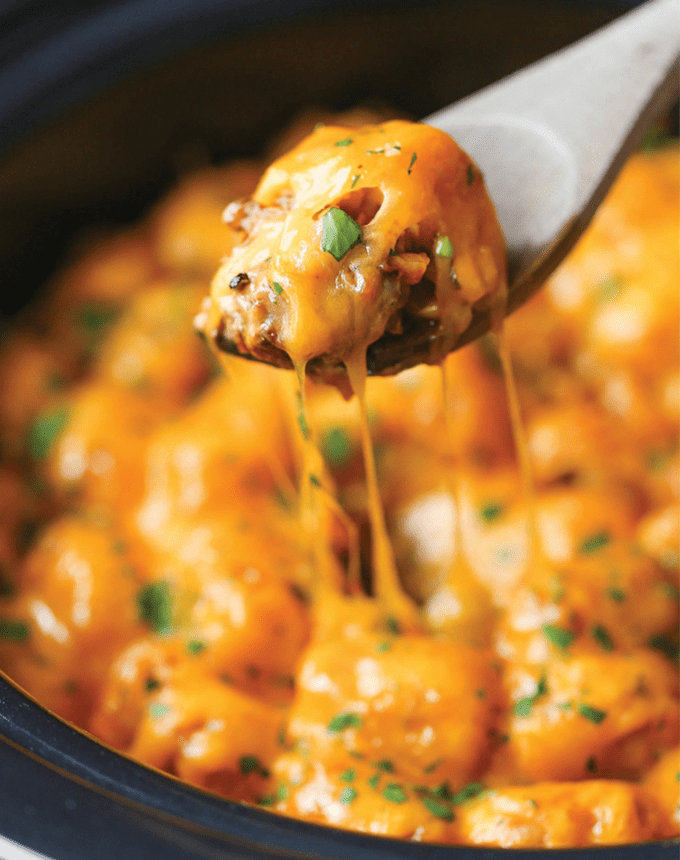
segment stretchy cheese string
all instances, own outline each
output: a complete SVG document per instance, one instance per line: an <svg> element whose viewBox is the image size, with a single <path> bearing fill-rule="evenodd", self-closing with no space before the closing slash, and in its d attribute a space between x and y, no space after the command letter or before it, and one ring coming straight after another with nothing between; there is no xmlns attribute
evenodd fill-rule
<svg viewBox="0 0 680 860"><path fill-rule="evenodd" d="M501 364L507 399L514 443L519 465L523 496L526 508L526 519L528 535L528 568L545 561L542 545L538 535L534 476L526 436L524 429L516 384L508 342L501 323L496 328L493 334Z"/></svg>
<svg viewBox="0 0 680 860"><path fill-rule="evenodd" d="M345 362L352 390L356 397L359 415L362 450L368 499L368 511L372 535L372 563L374 592L377 599L381 604L387 615L397 620L402 630L420 630L422 626L416 607L403 591L398 575L392 547L385 523L384 511L378 485L374 452L368 424L365 393L366 371L366 359L365 348L357 351Z"/></svg>

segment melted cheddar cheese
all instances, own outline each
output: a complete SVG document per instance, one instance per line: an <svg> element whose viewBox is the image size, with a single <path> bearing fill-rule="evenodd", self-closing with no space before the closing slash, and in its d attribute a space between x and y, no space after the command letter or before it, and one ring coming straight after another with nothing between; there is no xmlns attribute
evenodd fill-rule
<svg viewBox="0 0 680 860"><path fill-rule="evenodd" d="M423 124L394 121L356 129L323 125L267 169L252 197L229 205L224 220L242 238L218 271L201 325L209 338L271 363L300 367L318 358L333 368L362 353L385 333L401 334L410 319L431 320L429 360L438 362L456 336L469 325L473 307L503 302L505 294L505 256L503 239L479 170L446 133Z"/></svg>
<svg viewBox="0 0 680 860"><path fill-rule="evenodd" d="M54 281L51 297L3 341L0 357L0 667L47 708L125 754L223 796L316 823L416 841L529 848L631 843L680 836L678 649L679 460L678 455L678 146L632 158L579 245L538 296L506 322L504 339L513 360L533 490L527 494L498 356L490 338L447 357L444 368L420 366L388 379L363 380L355 353L414 313L463 327L473 305L503 295L502 243L480 176L453 143L424 126L385 122L361 114L357 122L323 128L268 170L248 204L261 164L241 163L190 175L137 227L88 246ZM279 369L233 359L219 366L191 328L199 298L226 253L204 321L208 333L242 334L241 349L269 358L279 350L299 366L321 354L349 364L363 404ZM362 240L338 260L321 248L324 215L333 204L361 224ZM444 235L451 245L446 296L439 292L436 242Z"/></svg>

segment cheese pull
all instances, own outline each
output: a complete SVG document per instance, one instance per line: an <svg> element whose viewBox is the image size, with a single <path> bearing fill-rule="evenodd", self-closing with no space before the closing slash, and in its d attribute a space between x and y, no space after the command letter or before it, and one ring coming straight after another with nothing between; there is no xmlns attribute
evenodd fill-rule
<svg viewBox="0 0 680 860"><path fill-rule="evenodd" d="M479 169L446 133L418 122L392 121L355 129L324 125L269 167L251 198L228 205L223 218L242 239L220 265L197 325L218 348L283 367L307 367L307 373L338 384L345 379L345 363L358 355L366 355L368 374L391 373L420 362L436 363L454 346L457 338L469 325L474 311L497 308L500 316L506 297L505 244Z"/></svg>

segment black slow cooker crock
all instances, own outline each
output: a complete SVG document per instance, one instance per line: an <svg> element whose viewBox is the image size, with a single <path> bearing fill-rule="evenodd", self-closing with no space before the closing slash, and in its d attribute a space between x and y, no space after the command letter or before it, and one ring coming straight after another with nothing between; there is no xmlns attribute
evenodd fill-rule
<svg viewBox="0 0 680 860"><path fill-rule="evenodd" d="M268 136L306 105L343 109L361 102L391 105L415 117L425 115L582 36L625 11L633 2L604 0L452 0L435 3L337 0L147 0L41 3L30 0L6 0L0 7L0 258L2 269L0 312L7 321L32 296L60 260L74 235L85 225L126 223L137 218L176 178L177 158L198 148L214 160L257 153ZM549 856L558 859L659 860L678 856L677 842L545 852L429 846L353 834L303 823L211 796L118 755L48 713L8 681L0 676L0 836L57 860L170 860L197 858L300 858L505 860Z"/></svg>

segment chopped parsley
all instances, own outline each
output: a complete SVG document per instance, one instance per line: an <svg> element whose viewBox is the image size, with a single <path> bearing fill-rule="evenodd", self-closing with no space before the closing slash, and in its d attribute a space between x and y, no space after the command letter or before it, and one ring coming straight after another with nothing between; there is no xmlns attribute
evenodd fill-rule
<svg viewBox="0 0 680 860"><path fill-rule="evenodd" d="M612 587L607 590L606 594L609 598L613 600L617 603L621 603L625 601L626 597L625 592L620 588L616 587Z"/></svg>
<svg viewBox="0 0 680 860"><path fill-rule="evenodd" d="M311 474L309 479L311 484L319 489L322 485L320 480L316 475L312 474Z"/></svg>
<svg viewBox="0 0 680 860"><path fill-rule="evenodd" d="M466 180L468 186L473 184L476 175L472 165L468 165L466 173Z"/></svg>
<svg viewBox="0 0 680 860"><path fill-rule="evenodd" d="M304 439L307 440L310 438L310 432L305 409L303 399L299 392L297 396L298 410L298 424Z"/></svg>
<svg viewBox="0 0 680 860"><path fill-rule="evenodd" d="M401 786L396 783L390 783L383 789L382 794L383 798L394 803L403 803L407 801L408 797Z"/></svg>
<svg viewBox="0 0 680 860"><path fill-rule="evenodd" d="M450 258L453 256L453 247L449 238L450 237L444 235L438 238L435 247L435 253L437 257Z"/></svg>
<svg viewBox="0 0 680 860"><path fill-rule="evenodd" d="M609 533L605 531L601 531L590 536L582 542L580 549L581 553L586 554L594 552L607 545L610 541L610 537Z"/></svg>
<svg viewBox="0 0 680 860"><path fill-rule="evenodd" d="M597 772L598 768L596 760L594 757L589 757L586 762L586 772L593 774Z"/></svg>
<svg viewBox="0 0 680 860"><path fill-rule="evenodd" d="M416 152L414 152L411 157L408 169L407 170L407 174L410 175L412 171L412 169L418 157Z"/></svg>
<svg viewBox="0 0 680 860"><path fill-rule="evenodd" d="M119 315L119 309L109 306L93 304L85 304L80 307L77 319L77 323L80 329L89 335L94 335L101 336L103 330L109 326Z"/></svg>
<svg viewBox="0 0 680 860"><path fill-rule="evenodd" d="M498 503L488 503L479 510L479 516L484 522L489 523L494 521L502 514L504 509L503 506Z"/></svg>
<svg viewBox="0 0 680 860"><path fill-rule="evenodd" d="M595 285L594 292L597 301L604 303L616 299L621 293L623 289L623 279L618 275L610 275Z"/></svg>
<svg viewBox="0 0 680 860"><path fill-rule="evenodd" d="M549 641L557 647L563 650L568 648L575 638L575 634L565 628L560 627L552 624L545 624L542 628L543 633Z"/></svg>
<svg viewBox="0 0 680 860"><path fill-rule="evenodd" d="M349 145L353 142L353 138L349 137L339 141L336 141L334 145L340 147L345 147Z"/></svg>
<svg viewBox="0 0 680 860"><path fill-rule="evenodd" d="M282 285L278 282L274 281L273 284L274 291L275 291L277 295L279 295L283 293L283 289Z"/></svg>
<svg viewBox="0 0 680 860"><path fill-rule="evenodd" d="M391 773L394 772L394 767L393 762L389 760L384 759L379 761L375 762L375 767L385 772Z"/></svg>
<svg viewBox="0 0 680 860"><path fill-rule="evenodd" d="M342 791L339 797L340 802L346 804L350 804L355 800L358 795L357 791L353 787L349 786Z"/></svg>
<svg viewBox="0 0 680 860"><path fill-rule="evenodd" d="M448 821L452 821L454 816L452 811L446 806L433 798L427 796L423 796L419 798L423 804L430 813L441 819Z"/></svg>
<svg viewBox="0 0 680 860"><path fill-rule="evenodd" d="M166 715L171 712L171 707L166 704L156 702L151 704L149 708L149 715L155 719L160 718Z"/></svg>
<svg viewBox="0 0 680 860"><path fill-rule="evenodd" d="M605 651L612 651L614 648L614 643L606 629L602 625L598 624L592 627L591 634L592 636Z"/></svg>
<svg viewBox="0 0 680 860"><path fill-rule="evenodd" d="M160 683L157 679L152 677L148 677L145 681L144 686L146 692L152 692L160 687Z"/></svg>
<svg viewBox="0 0 680 860"><path fill-rule="evenodd" d="M596 724L600 723L607 717L607 712L579 702L578 711L581 716Z"/></svg>
<svg viewBox="0 0 680 860"><path fill-rule="evenodd" d="M69 416L69 408L65 404L54 409L44 412L37 416L29 429L27 442L30 455L34 461L43 461L49 453L56 439L67 423Z"/></svg>
<svg viewBox="0 0 680 860"><path fill-rule="evenodd" d="M401 627L397 619L391 616L386 619L386 626L390 633L397 635L401 635Z"/></svg>
<svg viewBox="0 0 680 860"><path fill-rule="evenodd" d="M197 655L206 648L206 643L202 641L198 640L189 640L187 644L187 650L190 655Z"/></svg>
<svg viewBox="0 0 680 860"><path fill-rule="evenodd" d="M546 677L542 676L537 683L536 690L533 695L521 698L515 703L514 712L516 716L526 717L530 715L533 706L540 697L546 694L547 690Z"/></svg>
<svg viewBox="0 0 680 860"><path fill-rule="evenodd" d="M149 624L156 633L164 634L169 633L172 627L172 601L170 587L166 581L146 585L138 592L137 599L138 612L140 620Z"/></svg>
<svg viewBox="0 0 680 860"><path fill-rule="evenodd" d="M384 641L377 644L375 650L379 653L383 653L389 651L392 647L391 643L387 641Z"/></svg>
<svg viewBox="0 0 680 860"><path fill-rule="evenodd" d="M354 449L353 443L351 438L347 431L340 427L336 426L328 429L322 438L321 447L324 458L331 467L339 468L347 465L352 457Z"/></svg>
<svg viewBox="0 0 680 860"><path fill-rule="evenodd" d="M362 233L360 225L344 211L337 207L331 207L324 215L322 219L322 236L321 247L322 251L329 253L334 257L336 261L340 261L350 250L361 241Z"/></svg>
<svg viewBox="0 0 680 860"><path fill-rule="evenodd" d="M247 755L249 756L243 756L239 761L239 768L242 774L247 775L252 773L256 773L264 777L269 777L269 771L263 767L257 756Z"/></svg>
<svg viewBox="0 0 680 860"><path fill-rule="evenodd" d="M361 176L360 174L357 174L352 177L352 182L350 188L354 189Z"/></svg>
<svg viewBox="0 0 680 860"><path fill-rule="evenodd" d="M671 659L678 659L678 644L665 634L656 634L650 638L648 644L650 648L657 650L661 652Z"/></svg>
<svg viewBox="0 0 680 860"><path fill-rule="evenodd" d="M361 717L359 714L351 712L344 712L333 717L328 724L327 729L328 732L334 734L349 728L360 728L362 723Z"/></svg>
<svg viewBox="0 0 680 860"><path fill-rule="evenodd" d="M377 773L370 777L367 781L371 788L376 789L381 777L381 774Z"/></svg>
<svg viewBox="0 0 680 860"><path fill-rule="evenodd" d="M339 775L339 779L346 782L351 782L355 780L356 776L356 771L353 769L348 769Z"/></svg>
<svg viewBox="0 0 680 860"><path fill-rule="evenodd" d="M457 792L449 795L450 802L454 805L459 805L475 797L485 790L485 785L481 782L472 782L463 787Z"/></svg>
<svg viewBox="0 0 680 860"><path fill-rule="evenodd" d="M22 621L6 618L0 618L0 639L9 640L17 642L24 642L28 640L30 635L30 630L28 624Z"/></svg>

